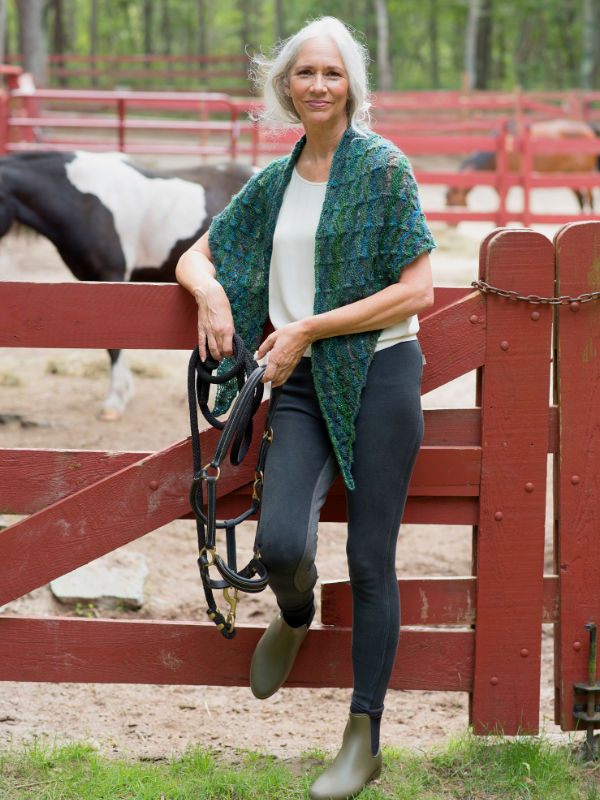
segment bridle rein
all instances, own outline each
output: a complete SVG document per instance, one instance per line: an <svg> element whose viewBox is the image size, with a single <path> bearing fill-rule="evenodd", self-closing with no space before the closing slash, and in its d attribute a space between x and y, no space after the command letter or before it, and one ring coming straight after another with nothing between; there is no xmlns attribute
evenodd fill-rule
<svg viewBox="0 0 600 800"><path fill-rule="evenodd" d="M262 402L264 385L261 381L266 367L258 365L237 333L233 339L234 366L223 374L213 374L220 364L210 356L202 362L197 346L191 356L188 368L188 397L193 458L193 478L190 490L190 504L195 515L199 551L198 564L207 604L207 614L226 638L235 636L235 617L239 591L258 593L268 584L268 571L261 559L255 540L252 557L246 566L237 571L236 526L258 512L261 500L264 467L268 449L273 437L271 425L281 387L272 388L265 426L260 443L250 507L235 518L217 522L217 482L220 476L220 468L229 451L230 464L239 465L248 453L253 433L253 417ZM225 423L215 418L207 406L211 384L222 384L236 378L239 393ZM212 460L203 465L198 424L198 407L206 420L221 432ZM218 610L213 590L221 590L230 608L226 616ZM219 529L225 529L226 560L217 553L216 536ZM221 578L211 577L210 567L215 567ZM204 497L204 485L206 485L206 503Z"/></svg>

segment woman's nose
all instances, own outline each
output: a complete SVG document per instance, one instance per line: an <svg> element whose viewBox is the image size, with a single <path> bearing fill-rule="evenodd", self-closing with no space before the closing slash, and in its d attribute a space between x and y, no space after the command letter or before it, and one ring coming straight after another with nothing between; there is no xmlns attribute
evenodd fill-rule
<svg viewBox="0 0 600 800"><path fill-rule="evenodd" d="M326 87L324 78L321 73L317 72L315 75L313 83L313 89L317 91L323 91Z"/></svg>

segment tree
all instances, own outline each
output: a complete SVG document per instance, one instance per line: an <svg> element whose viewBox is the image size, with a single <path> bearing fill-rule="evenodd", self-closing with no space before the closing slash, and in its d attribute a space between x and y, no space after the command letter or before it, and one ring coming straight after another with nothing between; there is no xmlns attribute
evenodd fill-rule
<svg viewBox="0 0 600 800"><path fill-rule="evenodd" d="M491 76L492 52L493 3L493 0L481 0L479 22L477 30L476 53L476 66L475 89L485 89L489 88L489 81Z"/></svg>
<svg viewBox="0 0 600 800"><path fill-rule="evenodd" d="M6 5L5 0L0 0L0 63L4 63L5 53L6 24Z"/></svg>
<svg viewBox="0 0 600 800"><path fill-rule="evenodd" d="M393 84L392 72L389 57L389 25L388 12L386 0L374 0L374 6L377 28L377 56L378 88L382 91L391 91Z"/></svg>
<svg viewBox="0 0 600 800"><path fill-rule="evenodd" d="M469 91L475 88L476 80L476 50L479 26L480 8L480 4L479 0L469 0L469 8L465 40L464 81L464 89Z"/></svg>
<svg viewBox="0 0 600 800"><path fill-rule="evenodd" d="M43 5L42 0L20 0L18 4L19 30L19 42L23 60L24 70L32 74L37 86L46 86L46 53L43 20Z"/></svg>
<svg viewBox="0 0 600 800"><path fill-rule="evenodd" d="M582 88L589 90L593 89L600 62L600 37L598 33L598 27L600 23L600 14L598 9L597 0L582 0L582 43L580 75Z"/></svg>

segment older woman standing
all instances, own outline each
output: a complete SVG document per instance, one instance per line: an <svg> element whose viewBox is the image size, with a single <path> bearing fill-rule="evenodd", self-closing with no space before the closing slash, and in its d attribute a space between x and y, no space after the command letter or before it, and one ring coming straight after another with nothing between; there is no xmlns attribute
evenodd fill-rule
<svg viewBox="0 0 600 800"><path fill-rule="evenodd" d="M419 205L417 189L408 161L394 145L369 130L365 50L341 21L328 17L311 22L284 44L268 67L265 85L265 118L302 123L305 133L288 157L275 160L255 176L212 223L210 230L180 258L176 278L197 300L200 353L220 360L231 356L234 330L269 363L263 379L283 388L274 422L274 440L268 455L257 540L280 610L256 647L251 666L250 685L257 698L268 698L284 684L313 618L317 529L320 510L335 476L341 471L346 487L348 523L347 556L353 599L352 655L354 688L342 746L332 765L315 781L309 796L315 800L352 797L380 772L379 725L398 642L400 614L395 562L395 548L410 477L422 438L423 422L420 400L422 357L417 338L417 314L431 306L433 294L428 252L435 246ZM268 316L275 330L258 346ZM232 398L221 392L216 412L224 411Z"/></svg>

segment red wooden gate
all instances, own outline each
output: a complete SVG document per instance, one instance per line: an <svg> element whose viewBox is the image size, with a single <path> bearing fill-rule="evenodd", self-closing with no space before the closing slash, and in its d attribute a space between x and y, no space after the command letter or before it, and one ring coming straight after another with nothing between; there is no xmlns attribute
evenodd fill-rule
<svg viewBox="0 0 600 800"><path fill-rule="evenodd" d="M472 722L477 731L501 728L506 734L538 730L541 636L542 622L557 623L557 713L564 728L573 727L573 683L587 681L589 645L584 625L596 620L600 602L600 544L593 528L598 516L598 423L600 407L599 302L559 306L556 373L559 406L549 404L553 306L510 299L470 289L436 289L436 307L422 321L420 338L427 360L422 391L426 392L472 370L478 370L478 395L472 408L426 411L426 433L411 484L404 522L473 525L473 575L456 578L401 578L403 626L392 688L469 692ZM0 450L0 511L30 515L0 533L0 606L91 560L189 513L190 445L186 439L156 453ZM212 625L190 621L136 621L0 615L0 680L247 685L250 656L263 628L241 624L234 642L225 641ZM177 285L69 284L1 283L0 347L47 347L192 349L196 330L194 301ZM525 295L553 296L556 254L550 241L534 231L502 229L491 234L481 246L481 276L490 284ZM323 585L321 624L313 627L288 682L295 686L350 686L350 595L346 582ZM556 239L559 293L573 295L600 290L600 223L579 223L565 227ZM543 576L547 453L557 457L557 575ZM218 486L224 516L246 505L253 481L252 452L241 467L224 466ZM324 508L322 520L341 521L345 516L343 490L336 484ZM206 451L214 447L216 433L203 433Z"/></svg>

